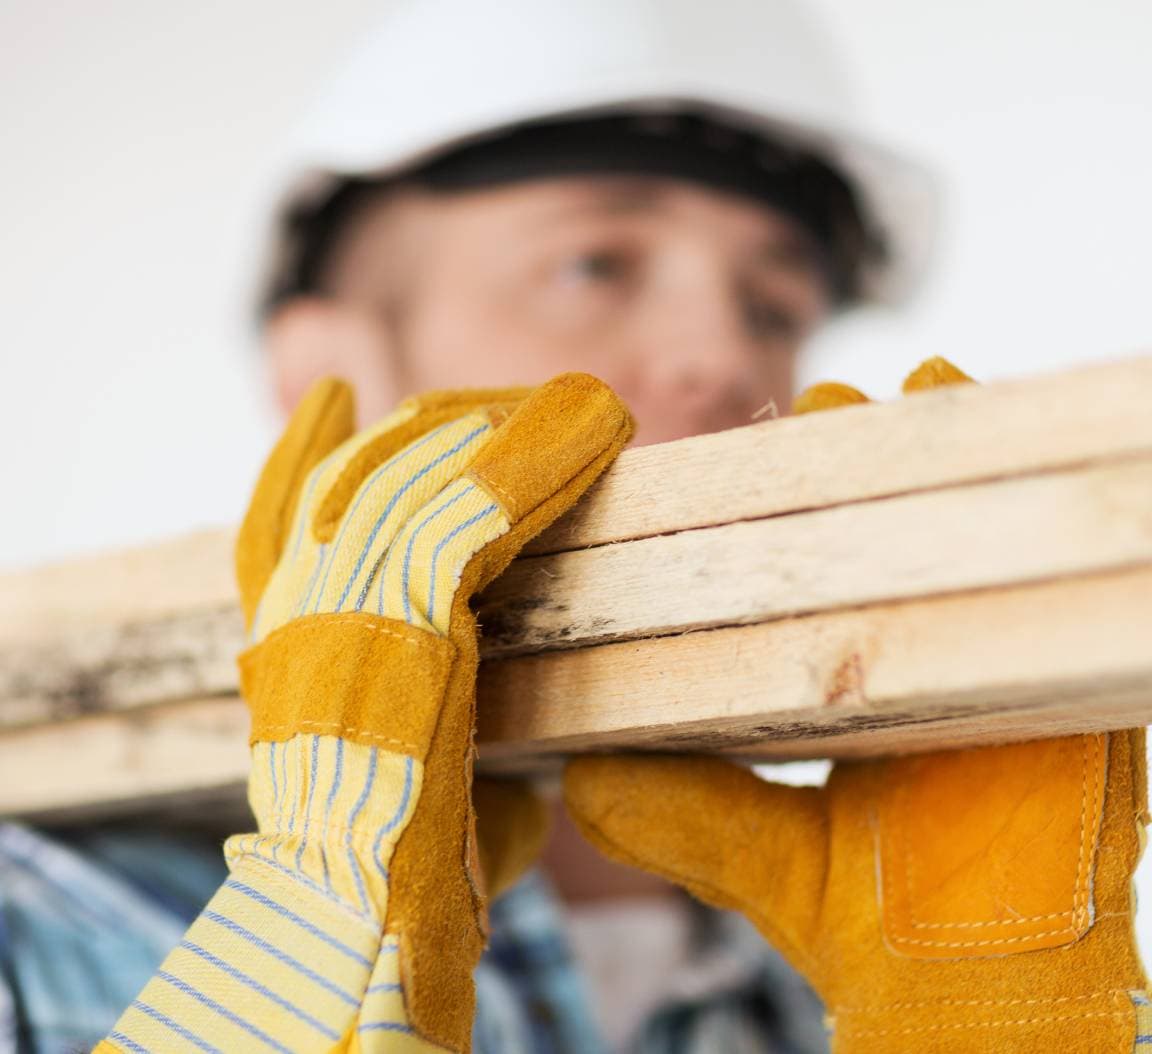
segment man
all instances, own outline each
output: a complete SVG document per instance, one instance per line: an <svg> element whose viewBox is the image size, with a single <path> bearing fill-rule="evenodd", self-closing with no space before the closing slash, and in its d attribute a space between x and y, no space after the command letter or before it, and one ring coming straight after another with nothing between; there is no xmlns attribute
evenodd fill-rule
<svg viewBox="0 0 1152 1054"><path fill-rule="evenodd" d="M601 377L623 398L637 420L637 442L654 442L745 424L766 406L787 409L802 344L831 313L892 286L916 255L899 228L882 222L880 203L901 182L899 165L878 181L850 161L863 150L820 111L820 51L796 14L780 4L708 9L526 5L520 12L430 4L408 9L368 48L318 118L308 160L324 172L293 196L264 304L267 362L284 411L292 411L317 379L334 374L353 383L360 426L375 423L404 396L429 389L538 383L573 367ZM478 971L477 1050L523 1050L818 1050L824 1045L812 996L737 919L687 907L660 879L609 864L587 848L560 811L542 867L571 910L579 958L592 968L593 1001L581 989L548 886L532 876L493 906L492 947ZM445 67L477 90L467 99L437 96ZM627 898L627 922L603 906Z"/></svg>
<svg viewBox="0 0 1152 1054"><path fill-rule="evenodd" d="M408 4L393 11L316 106L296 143L262 304L265 361L283 413L290 413L315 378L334 373L354 384L360 425L376 421L406 395L432 388L537 383L570 368L600 376L622 396L636 418L639 444L744 425L768 408L788 412L800 348L829 315L864 299L899 297L918 271L931 231L931 180L857 136L837 59L805 14L784 2L574 4L525 0L496 7L466 2ZM737 917L705 912L653 877L611 864L587 845L558 806L542 869L570 910L572 927L562 925L550 887L532 875L494 907L492 947L479 972L478 1047L486 1051L635 1049L824 1049L815 997ZM10 1042L30 1050L64 1050L102 1036L222 878L218 848L171 834L126 830L75 832L53 841L11 826L2 832L8 926L4 976L15 993ZM76 916L69 890L82 898L100 890L100 924ZM638 968L628 950L668 965L662 972ZM574 940L585 978L573 966L567 940Z"/></svg>
<svg viewBox="0 0 1152 1054"><path fill-rule="evenodd" d="M739 144L726 146L721 161L737 170L693 171L701 158L709 160L711 122L689 116L664 119L657 132L624 118L591 118L531 127L455 151L450 157L392 180L356 187L301 252L323 244L328 254L302 267L313 279L272 294L265 352L285 411L326 372L355 381L364 424L378 418L403 396L433 388L540 382L575 365L609 382L634 411L640 442L661 441L748 423L766 403L788 408L797 356L805 339L846 296L857 260L838 258L818 230L822 224L861 224L846 198L820 201L820 208L846 210L842 216L791 214L739 188ZM561 809L544 863L554 883L589 929L590 957L610 955L606 973L591 976L610 1041L623 1042L641 1025L667 975L628 968L628 948L650 958L654 939L664 956L684 958L692 918L659 880L609 864L576 835ZM605 904L627 895L626 917L648 922L611 928ZM519 159L538 150L556 171L517 172ZM576 150L586 173L570 176L564 150ZM617 169L627 148L636 150L635 171ZM496 183L469 186L469 173L479 170ZM804 160L814 179L824 174L814 161ZM743 973L766 969L763 955Z"/></svg>
<svg viewBox="0 0 1152 1054"><path fill-rule="evenodd" d="M677 5L590 10L554 4L503 12L497 27L480 5L410 7L369 43L313 115L298 151L314 171L291 184L263 302L265 362L285 414L317 379L333 372L354 384L361 426L379 418L406 395L436 388L538 383L574 367L604 379L633 411L641 444L745 425L769 406L788 411L802 346L829 315L896 284L914 265L916 234L882 223L877 205L890 195L915 203L921 177L912 167L889 162L886 181L865 182L832 142L839 72L818 37L786 4L732 4L703 13ZM767 1050L818 1050L825 1046L812 996L738 922L702 913L650 875L612 865L588 846L558 807L543 869L569 909L570 932L592 991L581 995L575 976L562 976L563 998L551 996L525 956L554 956L558 932L515 938L517 916L542 911L543 889L531 884L497 906L493 949L480 972L479 1040L502 1001L484 995L515 976L519 999L547 1003L554 1036L534 1044L584 1050L651 1042L659 1049L723 1049L742 1041ZM437 81L444 70L477 88L473 98L446 97ZM808 117L807 135L781 135L769 126ZM655 956L681 967L656 973L641 966ZM446 50L435 69L411 57ZM589 995L603 1039L585 1024ZM774 72L772 56L790 54L786 69ZM507 1036L489 1049L520 1049ZM704 960L719 980L701 981Z"/></svg>

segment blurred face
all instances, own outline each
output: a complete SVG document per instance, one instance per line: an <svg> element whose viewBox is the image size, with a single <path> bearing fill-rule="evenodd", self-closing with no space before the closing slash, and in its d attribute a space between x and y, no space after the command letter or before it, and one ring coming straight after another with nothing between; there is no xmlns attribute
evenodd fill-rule
<svg viewBox="0 0 1152 1054"><path fill-rule="evenodd" d="M746 424L771 401L783 415L791 403L796 355L828 309L815 253L803 230L789 218L751 200L665 178L581 177L543 180L448 195L405 189L369 208L341 247L330 275L331 299L288 304L269 327L268 345L284 409L288 411L314 378L332 371L356 386L362 424L376 419L405 394L431 388L533 384L567 370L583 370L604 379L623 397L638 420L637 443L657 442Z"/></svg>

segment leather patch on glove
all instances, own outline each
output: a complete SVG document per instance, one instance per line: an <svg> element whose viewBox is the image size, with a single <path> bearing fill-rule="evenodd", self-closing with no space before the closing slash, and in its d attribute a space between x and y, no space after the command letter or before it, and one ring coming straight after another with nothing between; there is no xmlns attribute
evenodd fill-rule
<svg viewBox="0 0 1152 1054"><path fill-rule="evenodd" d="M1065 738L911 757L891 763L880 806L880 869L883 928L886 941L894 952L913 958L970 958L1009 954L1064 945L1083 937L1094 921L1093 874L1103 813L1107 758L1105 736L1081 735Z"/></svg>

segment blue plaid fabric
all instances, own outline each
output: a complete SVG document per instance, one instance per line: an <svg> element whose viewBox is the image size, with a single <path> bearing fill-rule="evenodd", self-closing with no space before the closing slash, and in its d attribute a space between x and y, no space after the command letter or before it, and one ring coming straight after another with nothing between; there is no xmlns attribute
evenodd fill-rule
<svg viewBox="0 0 1152 1054"><path fill-rule="evenodd" d="M68 1054L92 1049L148 980L226 874L219 844L207 839L174 838L161 831L97 831L72 837L52 837L14 823L0 823L0 1051L24 1054Z"/></svg>
<svg viewBox="0 0 1152 1054"><path fill-rule="evenodd" d="M703 983L698 994L666 1003L649 1016L624 1054L825 1054L829 1050L822 1005L813 991L740 915L715 911L685 899L694 906L694 954L712 981ZM492 907L492 940L477 972L479 1000L474 1042L476 1054L606 1054L610 1049L598 1032L589 997L565 936L562 909L541 874L532 872Z"/></svg>
<svg viewBox="0 0 1152 1054"><path fill-rule="evenodd" d="M562 929L559 908L544 878L537 872L530 872L491 906L489 945L476 971L477 991L477 1015L473 1035L474 1054L608 1054L609 1049L595 1027L589 996Z"/></svg>
<svg viewBox="0 0 1152 1054"><path fill-rule="evenodd" d="M112 1027L226 876L218 840L149 830L108 828L47 835L21 825L0 822L0 1054L71 1054L88 1050ZM533 871L492 906L490 945L476 971L478 1008L473 1037L475 1054L609 1054L609 1047L597 1030L589 996L566 939L562 909L542 875ZM698 908L701 957L726 957L725 981L692 998L669 1003L650 1016L626 1054L824 1054L828 1049L821 1024L822 1010L813 992L766 945L741 917Z"/></svg>

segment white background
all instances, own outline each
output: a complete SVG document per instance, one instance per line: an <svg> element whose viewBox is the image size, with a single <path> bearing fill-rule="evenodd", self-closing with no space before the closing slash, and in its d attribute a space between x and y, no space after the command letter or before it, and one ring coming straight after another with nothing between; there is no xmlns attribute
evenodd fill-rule
<svg viewBox="0 0 1152 1054"><path fill-rule="evenodd" d="M331 68L382 8L371 0L192 2L146 0L0 0L0 455L5 499L0 520L0 568L237 520L276 426L246 316L261 212L288 130ZM876 312L846 320L824 336L808 356L800 383L830 377L858 384L878 398L895 397L902 374L928 355L942 353L982 380L1135 353L1152 345L1149 256L1152 238L1152 5L1145 0L980 0L943 4L912 0L813 0L845 50L873 130L936 165L949 183L946 237L933 278L918 303L900 316Z"/></svg>

